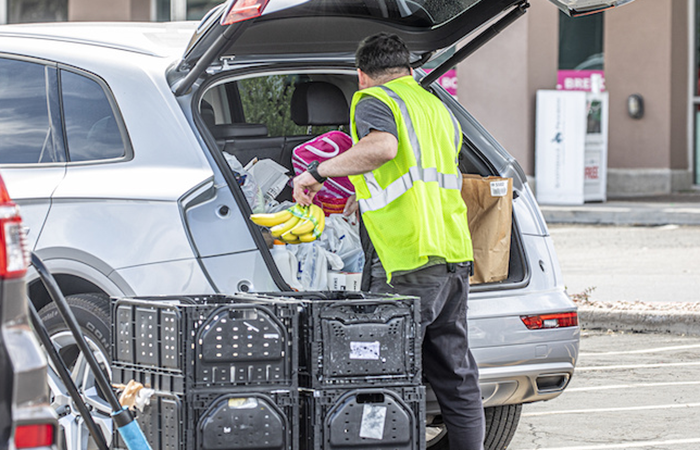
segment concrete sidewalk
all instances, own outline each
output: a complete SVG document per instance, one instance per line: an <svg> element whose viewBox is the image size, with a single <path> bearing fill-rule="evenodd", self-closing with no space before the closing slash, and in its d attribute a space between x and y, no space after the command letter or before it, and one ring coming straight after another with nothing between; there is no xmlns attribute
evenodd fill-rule
<svg viewBox="0 0 700 450"><path fill-rule="evenodd" d="M661 196L627 199L612 199L606 202L588 203L578 206L555 206L541 205L542 213L549 224L577 224L631 226L660 226L669 225L700 226L700 191ZM579 317L582 328L635 332L646 332L700 335L700 303L606 302L599 302L588 299L574 299L579 307Z"/></svg>
<svg viewBox="0 0 700 450"><path fill-rule="evenodd" d="M611 199L606 202L587 203L579 206L557 206L541 205L542 213L548 223L566 223L587 224L655 226L672 224L679 225L700 225L700 191L685 193L680 193L655 197L642 197L630 199Z"/></svg>

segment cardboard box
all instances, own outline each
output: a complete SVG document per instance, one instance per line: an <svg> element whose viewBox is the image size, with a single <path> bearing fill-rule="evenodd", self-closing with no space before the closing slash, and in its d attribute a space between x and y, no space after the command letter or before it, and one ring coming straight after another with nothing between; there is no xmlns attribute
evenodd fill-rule
<svg viewBox="0 0 700 450"><path fill-rule="evenodd" d="M361 285L362 275L361 273L357 273L334 271L328 271L328 288L333 291L337 290L346 291L359 291Z"/></svg>

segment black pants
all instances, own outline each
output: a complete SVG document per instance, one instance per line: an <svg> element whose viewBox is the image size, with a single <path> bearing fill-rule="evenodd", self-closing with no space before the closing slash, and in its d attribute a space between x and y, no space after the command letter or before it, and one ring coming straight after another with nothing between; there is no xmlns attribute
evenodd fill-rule
<svg viewBox="0 0 700 450"><path fill-rule="evenodd" d="M440 264L392 278L391 286L386 283L386 279L371 279L369 291L380 293L394 293L419 297L421 301L421 325L423 337L423 374L436 394L448 432L450 450L483 450L485 422L480 388L478 382L478 368L468 345L467 322L467 301L469 286L469 266Z"/></svg>

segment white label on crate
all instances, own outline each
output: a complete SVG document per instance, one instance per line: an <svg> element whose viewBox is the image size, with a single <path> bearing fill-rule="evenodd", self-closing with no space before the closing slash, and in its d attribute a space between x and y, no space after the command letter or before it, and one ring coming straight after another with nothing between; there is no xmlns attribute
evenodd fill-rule
<svg viewBox="0 0 700 450"><path fill-rule="evenodd" d="M368 404L364 404L359 435L363 438L382 440L385 426L387 408L384 406L380 406Z"/></svg>
<svg viewBox="0 0 700 450"><path fill-rule="evenodd" d="M501 181L494 181L490 182L490 189L492 197L503 197L507 195L508 189L508 180L503 180Z"/></svg>
<svg viewBox="0 0 700 450"><path fill-rule="evenodd" d="M274 333L268 333L263 335L263 337L266 339L279 339L279 334Z"/></svg>
<svg viewBox="0 0 700 450"><path fill-rule="evenodd" d="M378 360L380 357L380 344L378 341L370 342L362 342L350 341L350 359L371 360Z"/></svg>

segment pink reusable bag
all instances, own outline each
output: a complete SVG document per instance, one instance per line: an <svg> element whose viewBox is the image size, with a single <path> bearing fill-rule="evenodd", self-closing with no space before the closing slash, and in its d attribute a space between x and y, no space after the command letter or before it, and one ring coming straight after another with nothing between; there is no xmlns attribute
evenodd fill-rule
<svg viewBox="0 0 700 450"><path fill-rule="evenodd" d="M334 157L348 150L352 145L352 139L346 133L339 131L330 131L302 144L299 145L293 149L292 162L295 172L297 175L306 171L308 164L315 160L321 162ZM314 199L314 203L322 207L327 203L337 203L336 199L340 199L345 200L354 193L354 187L347 177L330 178L324 183L323 188L319 191Z"/></svg>

